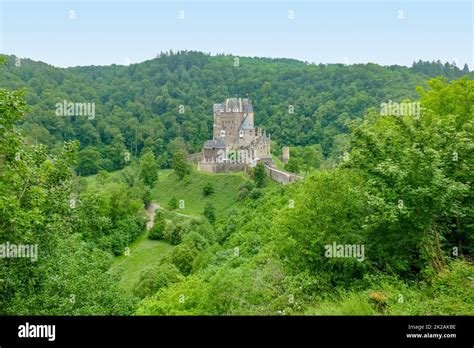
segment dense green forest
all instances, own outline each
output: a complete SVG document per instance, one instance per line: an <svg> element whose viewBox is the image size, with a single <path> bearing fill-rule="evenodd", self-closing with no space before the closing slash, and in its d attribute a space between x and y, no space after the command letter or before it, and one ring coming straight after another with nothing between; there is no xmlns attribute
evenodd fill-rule
<svg viewBox="0 0 474 348"><path fill-rule="evenodd" d="M474 156L474 84L471 73L448 64L417 62L411 68L368 65L312 65L285 59L239 58L180 52L131 66L91 67L61 69L23 59L18 67L10 56L0 70L0 243L38 244L38 259L0 258L0 314L107 315L298 315L474 315L474 255L474 227L472 175ZM185 153L199 151L203 141L210 136L212 103L230 96L247 94L253 98L257 122L271 132L276 156L280 146L290 145L294 159L289 168L306 174L306 178L284 187L263 177L259 167L249 174L201 174L186 160ZM96 117L57 117L54 105L65 100L96 103ZM388 101L420 100L422 115L380 115L380 103ZM333 245L356 245L362 253L348 257L328 250ZM152 213L155 224L147 232L146 221ZM146 254L152 262L136 256Z"/></svg>
<svg viewBox="0 0 474 348"><path fill-rule="evenodd" d="M172 150L169 145L175 138L182 138L189 153L200 152L203 142L212 135L212 105L228 97L237 96L252 98L258 126L264 127L274 140L273 151L280 156L280 146L302 147L319 143L318 154L336 161L348 145L349 121L361 117L367 108L392 100L397 102L417 98L415 87L436 76L454 79L470 73L466 65L462 70L448 63L419 61L410 68L399 66L384 67L374 64L361 64L346 66L339 64L308 64L295 60L236 57L223 55L211 56L203 53L182 51L175 53L162 53L155 59L128 66L96 66L61 69L39 62L8 56L6 64L0 71L0 87L12 89L26 88L25 99L30 108L20 127L31 142L47 145L58 152L64 141L78 140L80 145L77 169L81 175L95 174L102 169L111 171L123 168L126 164L124 158L126 151L136 158L147 149L152 149L161 168L170 168ZM95 114L93 118L84 116L56 116L56 104L65 101L75 103L95 103ZM293 150L293 156L296 160L301 150ZM294 163L298 168L306 165Z"/></svg>

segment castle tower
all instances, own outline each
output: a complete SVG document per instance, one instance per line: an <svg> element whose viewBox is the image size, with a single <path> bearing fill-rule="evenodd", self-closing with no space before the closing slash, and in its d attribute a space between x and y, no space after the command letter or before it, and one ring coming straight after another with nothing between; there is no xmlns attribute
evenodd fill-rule
<svg viewBox="0 0 474 348"><path fill-rule="evenodd" d="M288 146L284 146L283 148L282 146L282 162L286 164L287 163L288 163L290 157L290 153L289 148Z"/></svg>
<svg viewBox="0 0 474 348"><path fill-rule="evenodd" d="M248 146L253 136L255 135L253 109L250 99L246 98L228 98L222 103L214 104L213 111L214 109L213 140L217 140L224 130L226 137L226 145L231 149L236 149L242 147Z"/></svg>
<svg viewBox="0 0 474 348"><path fill-rule="evenodd" d="M213 139L206 141L203 147L201 169L211 171L234 170L242 170L242 163L236 163L222 162L220 154L223 152L232 151L232 153L242 153L242 158L245 158L245 163L250 165L254 164L258 161L263 161L268 164L273 163L270 149L271 143L271 138L262 128L254 126L254 113L252 103L249 98L227 98L224 102L213 104ZM210 164L208 166L204 165L206 163Z"/></svg>

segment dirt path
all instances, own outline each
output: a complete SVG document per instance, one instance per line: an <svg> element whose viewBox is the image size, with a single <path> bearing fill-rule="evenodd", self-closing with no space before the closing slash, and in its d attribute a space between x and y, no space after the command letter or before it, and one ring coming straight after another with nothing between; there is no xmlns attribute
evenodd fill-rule
<svg viewBox="0 0 474 348"><path fill-rule="evenodd" d="M158 203L150 203L150 204L146 210L146 213L148 220L146 227L148 231L149 230L153 227L154 223L155 211L158 209L175 214L179 216L190 218L192 216L188 215L179 213L162 208Z"/></svg>
<svg viewBox="0 0 474 348"><path fill-rule="evenodd" d="M159 207L159 205L155 203L150 203L146 211L146 214L148 218L148 221L146 226L147 230L149 230L153 227L154 223L155 212Z"/></svg>
<svg viewBox="0 0 474 348"><path fill-rule="evenodd" d="M166 209L161 207L158 204L157 209L158 209L168 212L172 213L179 216L191 218L191 216L189 215L184 214L169 210Z"/></svg>

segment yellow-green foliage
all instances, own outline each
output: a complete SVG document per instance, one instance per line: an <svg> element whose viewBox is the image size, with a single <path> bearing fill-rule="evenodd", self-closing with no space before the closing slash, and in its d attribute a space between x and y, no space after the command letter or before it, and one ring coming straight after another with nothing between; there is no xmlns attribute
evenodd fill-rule
<svg viewBox="0 0 474 348"><path fill-rule="evenodd" d="M413 282L409 284L395 278L384 276L379 276L367 278L371 283L371 290L347 291L340 291L333 295L329 295L322 299L317 299L308 307L304 314L313 315L374 315L381 314L370 295L372 293L380 293L386 297L386 309L382 314L389 315L474 315L474 280L474 266L464 261L453 261L445 272L437 276L432 280L432 284L424 283L417 284Z"/></svg>

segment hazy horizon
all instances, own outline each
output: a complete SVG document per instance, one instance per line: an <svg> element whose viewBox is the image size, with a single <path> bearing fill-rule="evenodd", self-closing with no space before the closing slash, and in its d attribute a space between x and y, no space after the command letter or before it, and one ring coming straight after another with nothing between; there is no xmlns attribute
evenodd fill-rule
<svg viewBox="0 0 474 348"><path fill-rule="evenodd" d="M188 52L193 52L205 54L210 54L211 57L215 57L224 55L241 58L260 59L272 59L277 60L282 59L295 60L303 63L319 65L320 64L326 65L339 64L343 64L347 66L355 65L362 64L360 65L374 64L382 67L399 66L410 68L412 64L407 65L401 64L381 64L374 62L356 62L347 64L343 62L310 62L291 57L276 57L254 56L247 56L237 55L230 53L224 53L222 52L214 53L192 50L188 50ZM136 64L140 64L154 59L158 59L158 56L147 58L141 61L135 62L129 64L123 63L113 63L107 64L77 65L64 67L55 65L45 61L33 59L30 57L20 57L17 55L0 52L0 55L13 56L21 59L22 60L27 59L35 62L42 63L58 68L64 69L82 67L103 67L116 65L121 66L128 66ZM428 62L439 61L443 64L448 63L452 63L454 62L443 61L439 59L435 59ZM171 50L159 52L160 54L169 53ZM474 70L467 62L470 71ZM461 70L464 66L456 66ZM177 53L179 51L173 51L173 54ZM186 50L178 50L182 52ZM417 63L420 60L416 60Z"/></svg>

